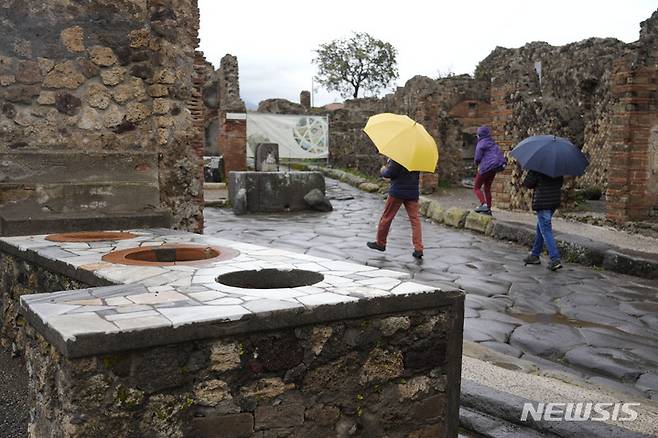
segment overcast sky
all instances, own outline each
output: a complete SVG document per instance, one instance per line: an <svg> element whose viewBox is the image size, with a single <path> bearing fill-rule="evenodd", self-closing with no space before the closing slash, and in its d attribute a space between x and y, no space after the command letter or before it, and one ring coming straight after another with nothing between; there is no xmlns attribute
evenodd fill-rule
<svg viewBox="0 0 658 438"><path fill-rule="evenodd" d="M201 14L200 47L208 60L217 68L222 56L228 52L239 57L241 97L252 106L265 98L281 97L297 102L301 90L309 90L316 67L311 61L319 44L350 35L352 31L367 32L376 38L392 43L398 51L399 85L418 74L434 77L441 73L472 73L477 63L489 54L496 46L519 47L530 41L545 41L556 46L592 37L614 37L626 42L638 40L639 23L649 17L657 7L657 0L554 0L546 1L524 0L456 0L448 1L331 0L319 1L285 0L245 0L239 1L199 0ZM315 85L314 104L318 106L344 99Z"/></svg>

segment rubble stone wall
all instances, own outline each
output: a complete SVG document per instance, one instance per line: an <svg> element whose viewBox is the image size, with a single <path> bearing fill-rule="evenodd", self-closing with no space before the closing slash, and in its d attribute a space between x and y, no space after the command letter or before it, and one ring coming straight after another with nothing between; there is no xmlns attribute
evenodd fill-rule
<svg viewBox="0 0 658 438"><path fill-rule="evenodd" d="M440 151L440 159L437 173L439 178L427 178L435 183L440 179L454 182L465 175L464 150L474 147L474 134L477 127L489 120L488 83L473 81L468 75L463 75L433 80L423 76L416 76L395 92L381 99L371 98L347 100L340 108L327 111L322 108L307 109L303 105L290 102L284 99L269 99L260 103L257 111L281 114L325 114L329 116L330 148L330 161L334 166L354 169L365 173L376 174L379 168L385 161L362 130L370 116L383 112L405 114L422 124L437 141Z"/></svg>
<svg viewBox="0 0 658 438"><path fill-rule="evenodd" d="M194 60L199 18L196 0L137 0L68 2L33 0L2 0L0 4L3 26L0 41L0 198L5 209L11 205L36 215L85 214L99 215L166 209L172 214L174 227L196 231L202 228L202 187L199 169L202 163L192 147L196 133L188 103L193 93Z"/></svg>
<svg viewBox="0 0 658 438"><path fill-rule="evenodd" d="M461 308L447 307L384 315L176 344L115 354L67 359L29 325L26 358L30 365L29 394L33 407L29 429L30 436L66 437L129 436L211 438L220 434L229 437L302 436L436 437L457 435L460 362L447 359L461 354Z"/></svg>
<svg viewBox="0 0 658 438"><path fill-rule="evenodd" d="M493 122L496 139L506 152L527 136L549 133L567 138L580 147L590 158L591 163L585 175L577 180L568 179L564 188L565 203L571 200L574 186L594 185L606 190L611 112L614 98L610 84L613 62L625 53L626 45L618 40L593 38L564 46L555 47L543 42L531 43L517 49L496 48L477 68L476 77L492 81L492 106L495 112ZM514 163L496 181L494 187L494 204L502 208L529 209L532 193L521 186L522 172Z"/></svg>

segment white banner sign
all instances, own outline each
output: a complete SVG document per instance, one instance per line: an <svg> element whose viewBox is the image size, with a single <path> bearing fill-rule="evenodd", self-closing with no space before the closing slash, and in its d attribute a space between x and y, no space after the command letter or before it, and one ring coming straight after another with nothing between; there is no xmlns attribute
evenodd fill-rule
<svg viewBox="0 0 658 438"><path fill-rule="evenodd" d="M262 143L277 143L279 147L279 159L291 158L296 159L319 159L328 157L328 120L326 116L286 115L282 115L259 113L247 113L247 156L253 159L257 144Z"/></svg>

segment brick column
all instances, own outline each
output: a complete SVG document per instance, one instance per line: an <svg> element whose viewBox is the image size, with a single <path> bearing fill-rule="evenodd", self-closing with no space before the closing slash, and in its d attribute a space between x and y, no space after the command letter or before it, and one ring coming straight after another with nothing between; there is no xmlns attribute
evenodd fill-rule
<svg viewBox="0 0 658 438"><path fill-rule="evenodd" d="M492 84L491 89L491 122L492 134L497 143L507 158L509 164L503 172L498 173L492 186L492 191L493 205L499 208L506 209L513 208L512 198L513 180L512 170L514 166L509 153L514 145L514 141L506 127L512 114L512 110L506 104L505 97L512 92L512 87L508 85L498 85Z"/></svg>
<svg viewBox="0 0 658 438"><path fill-rule="evenodd" d="M225 181L228 181L228 175L230 171L242 171L246 170L246 114L220 112L220 136L219 143L223 152Z"/></svg>
<svg viewBox="0 0 658 438"><path fill-rule="evenodd" d="M613 77L613 94L617 101L613 110L608 178L607 203L607 217L613 221L639 220L647 218L652 207L656 202L656 195L651 195L649 190L650 172L649 141L652 127L658 125L658 112L656 104L657 80L657 69L655 64L645 67L634 67L632 62L624 59L615 62Z"/></svg>

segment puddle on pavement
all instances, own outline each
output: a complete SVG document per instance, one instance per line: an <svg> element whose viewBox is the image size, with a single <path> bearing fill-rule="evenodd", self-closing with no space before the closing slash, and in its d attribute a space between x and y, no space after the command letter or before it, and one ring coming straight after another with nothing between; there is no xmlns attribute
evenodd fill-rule
<svg viewBox="0 0 658 438"><path fill-rule="evenodd" d="M578 328L590 327L597 328L601 328L617 330L615 327L603 324L569 318L559 313L553 314L527 314L508 312L509 315L528 323L560 324Z"/></svg>

